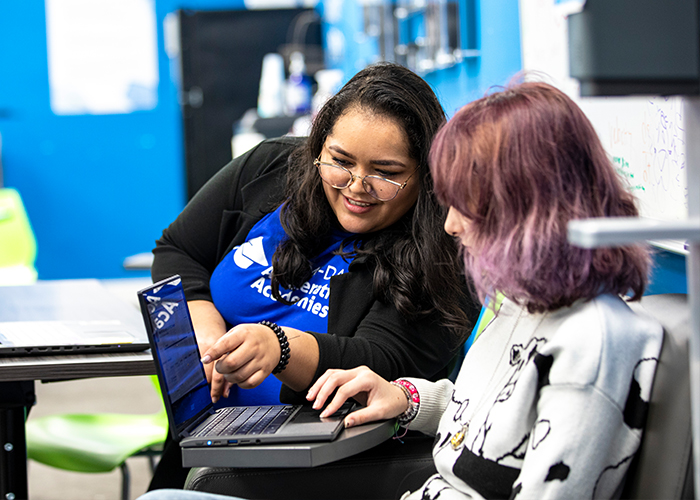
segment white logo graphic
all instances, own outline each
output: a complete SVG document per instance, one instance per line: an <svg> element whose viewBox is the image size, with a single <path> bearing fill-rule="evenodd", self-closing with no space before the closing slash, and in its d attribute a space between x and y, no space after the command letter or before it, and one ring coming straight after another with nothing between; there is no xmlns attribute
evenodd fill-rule
<svg viewBox="0 0 700 500"><path fill-rule="evenodd" d="M263 237L261 236L244 243L236 248L233 257L234 262L242 269L246 269L251 266L253 262L265 266L269 265L264 252L263 243Z"/></svg>

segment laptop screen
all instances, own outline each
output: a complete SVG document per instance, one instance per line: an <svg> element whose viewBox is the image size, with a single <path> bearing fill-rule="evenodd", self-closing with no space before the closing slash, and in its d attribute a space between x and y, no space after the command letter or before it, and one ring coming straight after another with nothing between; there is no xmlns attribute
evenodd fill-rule
<svg viewBox="0 0 700 500"><path fill-rule="evenodd" d="M203 414L207 413L212 404L209 388L197 344L180 277L174 276L139 292L139 299L146 321L155 361L157 366L166 404L171 408L171 414L174 422L170 422L172 429L177 436Z"/></svg>

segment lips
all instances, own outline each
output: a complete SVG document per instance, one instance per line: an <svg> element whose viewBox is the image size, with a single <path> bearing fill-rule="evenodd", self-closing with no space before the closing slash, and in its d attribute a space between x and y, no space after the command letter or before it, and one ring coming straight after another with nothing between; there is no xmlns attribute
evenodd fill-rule
<svg viewBox="0 0 700 500"><path fill-rule="evenodd" d="M363 201L351 199L344 196L343 198L345 207L351 212L356 214L360 214L365 213L372 209L376 205L373 203L363 202Z"/></svg>
<svg viewBox="0 0 700 500"><path fill-rule="evenodd" d="M357 206L366 207L371 205L371 203L363 202L355 200L349 199L351 198L346 198L350 204Z"/></svg>

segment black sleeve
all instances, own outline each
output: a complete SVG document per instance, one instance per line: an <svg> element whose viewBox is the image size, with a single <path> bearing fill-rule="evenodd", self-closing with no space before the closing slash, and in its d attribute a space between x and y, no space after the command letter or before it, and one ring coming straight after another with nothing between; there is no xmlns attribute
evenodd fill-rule
<svg viewBox="0 0 700 500"><path fill-rule="evenodd" d="M375 301L352 337L345 337L312 333L316 338L319 345L320 356L318 369L315 377L321 376L328 368L352 368L364 364L387 380L393 380L402 376L410 376L431 379L437 374L442 372L459 349L460 344L449 330L439 325L434 314L417 320L409 321L391 304Z"/></svg>
<svg viewBox="0 0 700 500"><path fill-rule="evenodd" d="M174 222L164 230L153 251L154 260L151 272L154 282L178 273L182 278L187 300L211 300L209 281L213 271L237 238L245 238L252 225L264 215L264 209L270 210L281 200L288 156L292 149L299 144L298 140L281 138L264 142L249 152L233 160L219 171L197 192Z"/></svg>
<svg viewBox="0 0 700 500"><path fill-rule="evenodd" d="M351 368L361 365L365 365L389 381L401 376L411 376L435 380L447 375L446 368L466 339L460 338L450 329L440 324L440 317L437 312L409 319L397 310L393 302L385 302L373 296L373 268L361 256L350 264L349 272L331 279L330 307L328 321L329 335L315 334L319 347L319 364L315 377L319 377L329 368ZM471 326L476 323L480 310L468 291L467 282L463 279L462 307Z"/></svg>
<svg viewBox="0 0 700 500"><path fill-rule="evenodd" d="M416 320L407 320L393 305L376 300L362 301L361 297L371 294L371 286L364 280L345 280L344 286L352 282L352 290L343 289L343 307L338 308L343 319L333 321L332 331L327 334L308 332L316 338L319 348L319 363L314 377L314 381L330 368L348 369L365 365L387 380L408 376L437 380L448 375L448 365L455 359L466 339L457 337L453 332L440 324L436 313ZM464 308L470 325L475 325L482 307L468 292L465 281ZM305 392L295 392L283 385L280 397L284 403L301 403L305 401Z"/></svg>
<svg viewBox="0 0 700 500"><path fill-rule="evenodd" d="M316 338L319 348L319 363L314 377L314 381L330 368L348 369L365 365L387 380L394 380L403 376L409 376L435 380L447 377L446 367L459 351L461 344L448 330L438 324L435 317L429 316L417 321L408 321L391 305L375 301L357 329L354 336L339 336L331 333L323 334L308 332ZM306 391L295 392L283 384L280 395L280 400L285 403L304 403Z"/></svg>

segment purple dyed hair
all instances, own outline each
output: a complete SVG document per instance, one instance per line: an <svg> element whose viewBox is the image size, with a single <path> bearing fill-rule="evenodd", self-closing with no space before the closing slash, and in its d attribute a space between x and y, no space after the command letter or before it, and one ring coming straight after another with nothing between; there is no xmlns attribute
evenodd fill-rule
<svg viewBox="0 0 700 500"><path fill-rule="evenodd" d="M439 131L431 148L430 164L437 195L441 203L453 207L470 221L473 244L468 252L463 252L466 268L481 299L495 290L524 306L531 312L551 311L571 304L579 299L591 299L603 293L621 295L632 294L632 300L638 300L644 292L650 265L650 251L646 244L613 248L584 249L571 246L567 240L567 223L573 219L609 216L634 216L638 214L633 196L626 190L611 164L590 122L577 105L562 92L547 84L530 82L517 84L466 105Z"/></svg>

